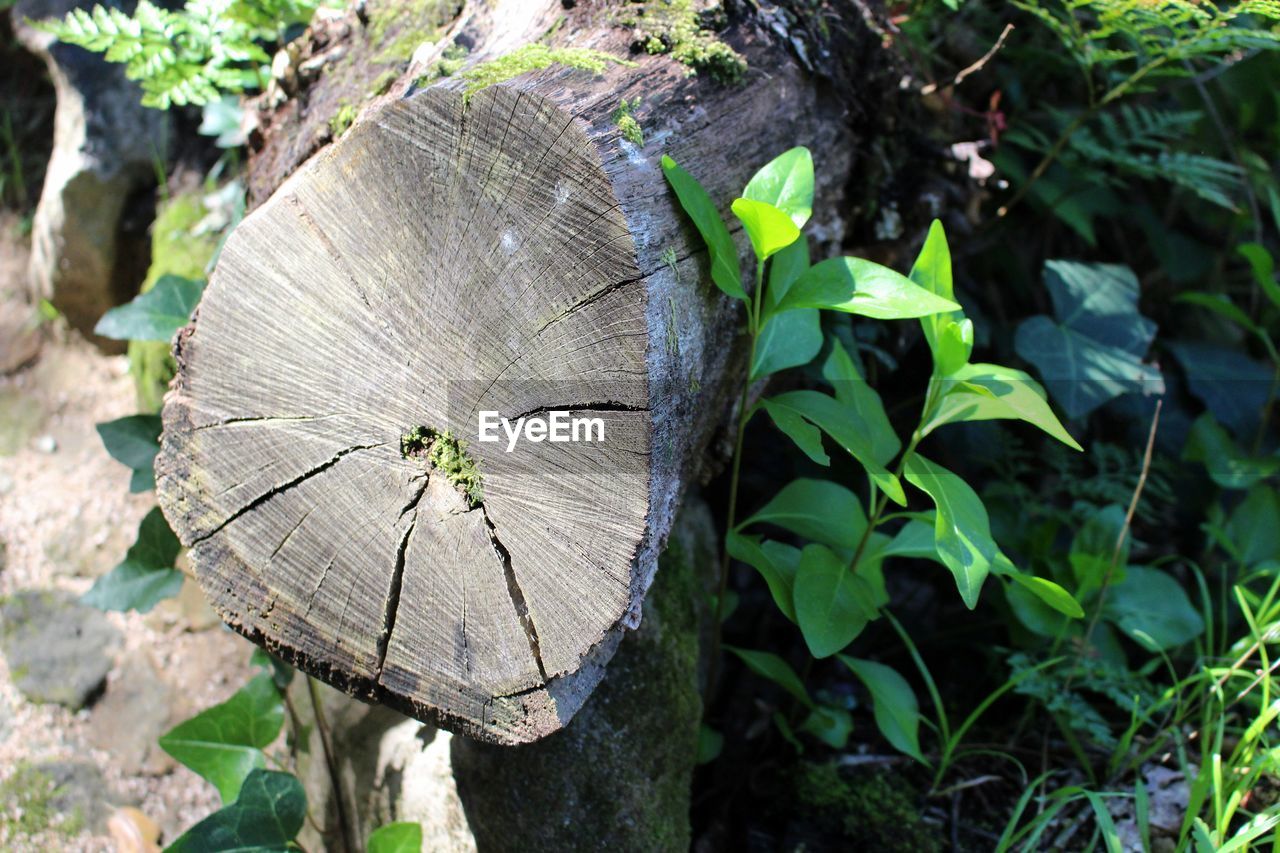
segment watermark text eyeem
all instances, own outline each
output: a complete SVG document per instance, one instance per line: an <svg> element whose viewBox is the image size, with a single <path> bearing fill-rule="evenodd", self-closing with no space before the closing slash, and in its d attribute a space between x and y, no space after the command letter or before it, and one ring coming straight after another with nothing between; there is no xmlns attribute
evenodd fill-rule
<svg viewBox="0 0 1280 853"><path fill-rule="evenodd" d="M493 410L480 410L478 422L478 440L483 443L502 442L505 434L506 452L513 452L518 441L523 440L535 443L546 441L553 443L580 442L603 442L605 437L605 423L602 417L572 417L568 411L554 410L546 413L546 418L536 417L520 417L513 422Z"/></svg>

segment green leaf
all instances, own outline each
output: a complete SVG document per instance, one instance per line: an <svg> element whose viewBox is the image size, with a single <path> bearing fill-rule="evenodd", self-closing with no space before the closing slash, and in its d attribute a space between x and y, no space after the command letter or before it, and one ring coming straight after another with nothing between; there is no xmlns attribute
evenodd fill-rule
<svg viewBox="0 0 1280 853"><path fill-rule="evenodd" d="M750 180L743 192L743 197L750 200L767 203L781 210L788 215L797 228L802 228L811 216L814 187L814 167L810 151L803 147L796 147L784 152L759 170Z"/></svg>
<svg viewBox="0 0 1280 853"><path fill-rule="evenodd" d="M900 556L942 562L935 540L935 531L936 513L930 512L928 521L914 519L910 520L895 534L891 540L879 553L882 559Z"/></svg>
<svg viewBox="0 0 1280 853"><path fill-rule="evenodd" d="M715 760L720 754L723 748L724 735L704 723L699 726L696 760L696 765L703 765Z"/></svg>
<svg viewBox="0 0 1280 853"><path fill-rule="evenodd" d="M1247 456L1240 451L1225 429L1217 423L1211 412L1205 412L1192 424L1182 458L1188 461L1198 461L1203 463L1213 481L1223 488L1232 490L1247 489L1280 470L1280 456L1275 455L1258 457Z"/></svg>
<svg viewBox="0 0 1280 853"><path fill-rule="evenodd" d="M740 300L748 301L742 286L737 252L729 232L713 202L698 181L668 156L663 155L662 166L664 174L676 194L681 206L693 222L708 247L712 280L721 291Z"/></svg>
<svg viewBox="0 0 1280 853"><path fill-rule="evenodd" d="M421 853L423 840L422 826L418 823L410 822L394 822L383 826L374 831L369 837L366 849L368 853Z"/></svg>
<svg viewBox="0 0 1280 853"><path fill-rule="evenodd" d="M1189 641L1203 633L1204 625L1201 615L1191 604L1184 590L1176 580L1164 572L1147 567L1129 566L1122 581L1111 586L1103 606L1102 615L1113 623L1122 631L1149 651L1164 651Z"/></svg>
<svg viewBox="0 0 1280 853"><path fill-rule="evenodd" d="M166 853L223 853L259 851L287 851L303 825L306 813L306 795L301 783L293 774L255 769L247 775L234 802L196 824L166 849Z"/></svg>
<svg viewBox="0 0 1280 853"><path fill-rule="evenodd" d="M133 415L95 425L96 429L109 455L133 471L130 487L131 494L154 489L154 459L159 450L159 439L162 429L161 417L157 415Z"/></svg>
<svg viewBox="0 0 1280 853"><path fill-rule="evenodd" d="M779 656L773 653L751 650L725 645L724 648L742 660L752 672L777 684L808 708L813 708L814 704L801 681L789 664Z"/></svg>
<svg viewBox="0 0 1280 853"><path fill-rule="evenodd" d="M816 658L825 658L845 648L878 615L874 593L867 581L853 572L847 562L822 545L812 544L803 549L795 582L794 597L797 622L811 654Z"/></svg>
<svg viewBox="0 0 1280 853"><path fill-rule="evenodd" d="M95 326L94 332L103 337L120 340L170 341L177 331L187 324L205 288L205 281L167 274L160 277L152 288L136 297L130 302L106 312Z"/></svg>
<svg viewBox="0 0 1280 853"><path fill-rule="evenodd" d="M1059 584L1044 578L1014 571L1002 573L1012 581L1035 596L1054 610L1071 618L1079 619L1085 615L1080 604Z"/></svg>
<svg viewBox="0 0 1280 853"><path fill-rule="evenodd" d="M1082 449L1066 430L1047 403L1044 392L1038 383L1023 371L992 364L977 363L964 365L943 380L944 391L938 408L924 428L923 434L949 423L998 419L1021 420L1036 426L1073 449Z"/></svg>
<svg viewBox="0 0 1280 853"><path fill-rule="evenodd" d="M1275 307L1280 308L1280 284L1276 281L1274 260L1266 248L1259 244L1250 242L1240 245L1237 250L1246 260L1249 264L1255 281Z"/></svg>
<svg viewBox="0 0 1280 853"><path fill-rule="evenodd" d="M250 657L250 664L267 671L272 677L273 681L279 690L283 691L289 686L295 674L293 667L274 655L259 647L255 647Z"/></svg>
<svg viewBox="0 0 1280 853"><path fill-rule="evenodd" d="M280 694L269 674L263 673L256 676L224 703L217 705L178 725L159 739L160 746L173 757L213 784L217 788L224 803L233 801L242 784L253 770L266 766L262 749L275 740L283 725L284 709Z"/></svg>
<svg viewBox="0 0 1280 853"><path fill-rule="evenodd" d="M1184 370L1191 392L1203 402L1216 419L1240 439L1251 437L1256 433L1260 414L1267 401L1275 371L1273 366L1251 358L1241 347L1221 345L1199 341L1171 341L1167 346Z"/></svg>
<svg viewBox="0 0 1280 853"><path fill-rule="evenodd" d="M1245 498L1233 511L1227 523L1225 532L1237 551L1236 557L1246 566L1253 566L1263 562L1280 559L1280 494L1266 485L1260 484L1250 489Z"/></svg>
<svg viewBox="0 0 1280 853"><path fill-rule="evenodd" d="M772 259L762 312L763 326L757 339L750 379L755 379L788 368L808 363L820 351L823 339L818 309L801 309L775 314L774 309L777 303L809 265L809 254L807 240L799 239L776 254Z"/></svg>
<svg viewBox="0 0 1280 853"><path fill-rule="evenodd" d="M184 579L184 574L173 567L181 546L179 541L168 525L159 507L152 509L141 521L135 543L128 551L124 560L105 575L99 577L81 599L84 603L101 610L112 611L134 610L140 613L147 613L160 601L178 594Z"/></svg>
<svg viewBox="0 0 1280 853"><path fill-rule="evenodd" d="M1116 549L1125 522L1125 509L1116 503L1094 510L1074 537L1069 554L1069 560L1079 596L1086 597L1099 588L1114 564L1116 572L1122 571L1128 562L1130 541L1127 535L1117 555Z"/></svg>
<svg viewBox="0 0 1280 853"><path fill-rule="evenodd" d="M918 734L920 718L917 700L907 681L893 669L877 662L840 655L839 660L854 673L867 688L872 697L875 720L880 731L895 748L924 764L925 760L920 750Z"/></svg>
<svg viewBox="0 0 1280 853"><path fill-rule="evenodd" d="M822 450L820 440L809 424L817 426L861 463L874 482L899 505L905 505L905 495L897 478L885 466L900 445L896 436L873 418L864 418L861 411L819 391L799 390L760 400L760 404L779 428L796 442L802 451L819 464L829 464L829 459ZM884 449L894 447L894 453L884 457Z"/></svg>
<svg viewBox="0 0 1280 853"><path fill-rule="evenodd" d="M750 240L757 259L762 262L800 238L800 231L786 213L770 204L745 198L738 198L732 203L731 208L736 217L742 222Z"/></svg>
<svg viewBox="0 0 1280 853"><path fill-rule="evenodd" d="M1163 394L1163 380L1158 369L1141 362L1156 332L1155 324L1137 312L1138 280L1129 267L1050 260L1045 263L1045 282L1052 296L1056 319L1041 315L1030 318L1019 325L1015 337L1015 351L1038 369L1048 389L1070 417L1082 417L1109 400L1124 393Z"/></svg>
<svg viewBox="0 0 1280 853"><path fill-rule="evenodd" d="M830 354L823 366L822 375L832 385L837 401L855 412L870 441L871 458L885 465L901 450L901 443L891 425L879 394L867 383L858 365L846 351L838 339L832 337Z"/></svg>
<svg viewBox="0 0 1280 853"><path fill-rule="evenodd" d="M864 259L841 257L823 261L806 271L781 300L777 310L782 311L798 308L815 308L835 310L880 319L916 318L932 314L959 310L959 306L951 300L932 294L891 269Z"/></svg>
<svg viewBox="0 0 1280 853"><path fill-rule="evenodd" d="M835 750L843 750L853 729L852 715L846 709L824 705L814 707L801 725L799 730L812 735Z"/></svg>
<svg viewBox="0 0 1280 853"><path fill-rule="evenodd" d="M867 519L859 498L846 487L832 481L800 478L786 484L764 507L736 526L739 531L753 524L768 523L784 528L812 541L850 550L855 549L866 529Z"/></svg>
<svg viewBox="0 0 1280 853"><path fill-rule="evenodd" d="M978 495L956 474L928 460L917 453L907 459L906 476L907 480L931 496L937 509L935 524L935 544L942 561L953 574L963 601L971 610L976 606L979 593L989 571L1009 563L990 534L988 514Z"/></svg>
<svg viewBox="0 0 1280 853"><path fill-rule="evenodd" d="M932 354L937 376L947 376L966 362L973 347L973 324L964 318L962 312L954 311L949 313L935 313L921 318L921 326ZM936 218L932 223L924 244L909 274L910 280L932 294L954 302L951 258L943 226Z"/></svg>
<svg viewBox="0 0 1280 853"><path fill-rule="evenodd" d="M770 540L761 541L760 536L747 536L735 531L730 531L726 538L726 548L732 557L753 567L763 577L778 608L791 622L796 622L793 590L801 554L798 548Z"/></svg>

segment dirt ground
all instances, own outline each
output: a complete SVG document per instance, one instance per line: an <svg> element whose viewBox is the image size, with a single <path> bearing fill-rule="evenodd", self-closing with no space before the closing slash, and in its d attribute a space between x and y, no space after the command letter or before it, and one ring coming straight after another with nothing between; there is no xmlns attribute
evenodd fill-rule
<svg viewBox="0 0 1280 853"><path fill-rule="evenodd" d="M148 615L89 612L74 600L124 557L143 515L155 504L154 492L128 495L129 471L106 455L93 425L138 411L125 356L107 356L54 321L39 329L39 354L15 372L0 377L0 606L27 591L52 592L58 609L47 624L68 626L62 632L71 639L82 633L74 620L93 621L118 640L81 651L80 659L60 664L73 666L101 658L106 677L80 710L30 700L16 685L28 673L0 654L0 850L146 850L155 848L122 841L126 814L134 825L146 824L130 806L159 826L166 842L219 806L215 789L160 751L155 738L179 721L230 696L249 676L250 645L221 626L190 580L179 598L164 602ZM13 297L25 268L25 248L13 228L0 229L0 332L11 346L32 309ZM12 628L0 614L0 634Z"/></svg>

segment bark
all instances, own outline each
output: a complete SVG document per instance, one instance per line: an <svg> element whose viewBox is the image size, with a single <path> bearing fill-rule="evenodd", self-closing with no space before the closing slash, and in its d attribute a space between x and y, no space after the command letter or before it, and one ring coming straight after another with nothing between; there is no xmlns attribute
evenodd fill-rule
<svg viewBox="0 0 1280 853"><path fill-rule="evenodd" d="M230 625L331 685L479 739L505 744L533 741L564 726L596 686L624 631L635 627L683 489L697 477L706 446L728 411L740 373L739 307L710 287L700 241L674 205L658 165L664 152L686 165L725 209L756 167L791 145L808 145L822 166L815 208L818 230L838 231L837 205L851 154L843 101L810 80L791 46L749 21L725 34L754 69L746 85L723 86L663 56L635 55L598 75L553 65L465 96L457 77L418 87L419 63L363 111L353 127L291 174L229 238L196 318L174 343L179 369L164 409L165 433L156 471L161 506L186 545L205 593ZM482 62L540 38L564 14L554 42L627 56L634 35L616 26L616 8L513 0L468 8L449 32L471 44L470 63ZM521 444L514 450L477 440L480 409L511 417L565 410L604 421L604 442ZM481 489L467 492L426 449L402 444L416 427L458 436L482 475ZM614 118L621 102L637 101L643 145L626 139ZM260 155L255 187L267 188L261 163L287 172L291 157Z"/></svg>

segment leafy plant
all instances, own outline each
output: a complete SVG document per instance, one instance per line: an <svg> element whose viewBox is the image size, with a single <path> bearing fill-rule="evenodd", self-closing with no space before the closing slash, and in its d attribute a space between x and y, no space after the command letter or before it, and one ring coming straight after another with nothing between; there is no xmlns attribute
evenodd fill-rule
<svg viewBox="0 0 1280 853"><path fill-rule="evenodd" d="M114 611L135 610L140 613L147 613L160 601L178 594L184 579L183 573L174 567L181 546L158 507L152 509L141 522L136 543L128 550L124 560L105 575L98 578L82 598L83 602L103 610Z"/></svg>
<svg viewBox="0 0 1280 853"><path fill-rule="evenodd" d="M188 323L205 287L205 281L168 274L162 276L150 290L140 294L127 304L108 310L95 326L95 333L104 337L118 340L169 341L177 331Z"/></svg>
<svg viewBox="0 0 1280 853"><path fill-rule="evenodd" d="M189 104L202 105L219 100L224 93L239 93L265 87L269 74L270 57L264 46L283 41L285 31L292 25L306 23L321 3L310 0L189 0L181 10L172 10L141 0L131 16L114 7L96 5L90 10L74 9L63 19L46 21L36 24L60 40L103 55L107 61L125 64L126 76L141 83L144 105L161 109Z"/></svg>
<svg viewBox="0 0 1280 853"><path fill-rule="evenodd" d="M909 278L865 259L839 256L811 266L801 230L811 213L815 171L807 149L790 149L759 170L731 206L749 239L756 263L753 288L743 288L734 243L712 200L695 178L666 156L662 167L679 201L708 247L712 283L744 306L750 343L749 372L742 385L731 475L725 555L717 598L718 624L724 616L730 557L751 565L763 577L780 612L797 626L814 658L826 658L844 650L888 602L883 579L883 562L894 555L929 556L950 569L966 606L973 608L987 575L997 573L1073 619L1083 614L1071 595L1051 580L1022 576L993 540L982 499L958 476L921 455L916 448L931 431L946 424L972 420L1019 419L1034 424L1061 441L1078 448L1046 404L1043 390L1023 372L995 365L971 362L974 326L954 299L950 255L940 223L935 222ZM775 370L807 363L823 347L820 310L880 319L919 319L934 360L921 415L905 447L893 430L879 396L866 380L856 360L835 337L829 338L822 375L832 392L801 388L751 402L750 381ZM751 418L762 411L814 464L830 466L825 440L845 450L867 475L866 507L855 492L840 483L803 478L787 484L756 513L740 521L736 512L744 431ZM870 689L881 731L899 748L922 759L915 736L918 714L908 685L880 663L840 658ZM810 710L810 721L831 711L813 703L792 668L774 654L732 649L754 672L777 683ZM879 528L895 521L884 513L890 502L907 507L903 478L930 498L935 509L916 514L892 536ZM802 549L751 531L777 527L808 543ZM787 324L786 334L766 335L771 324Z"/></svg>

